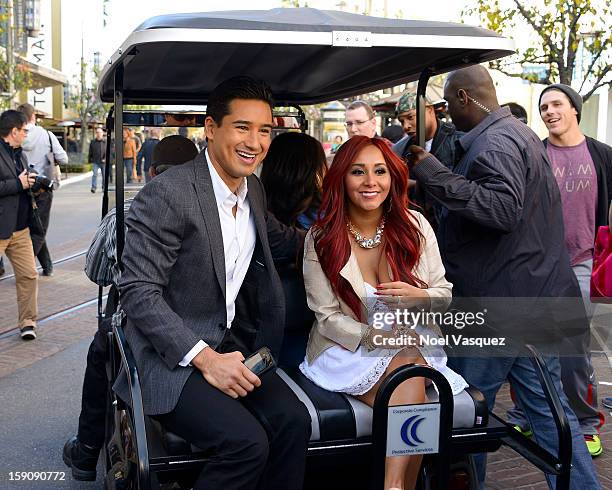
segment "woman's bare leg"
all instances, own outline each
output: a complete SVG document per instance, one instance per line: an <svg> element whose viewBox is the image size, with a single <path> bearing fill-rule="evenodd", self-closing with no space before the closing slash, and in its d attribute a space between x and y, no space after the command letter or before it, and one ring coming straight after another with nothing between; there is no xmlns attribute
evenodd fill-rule
<svg viewBox="0 0 612 490"><path fill-rule="evenodd" d="M421 464L422 456L396 456L386 458L385 469L385 490L393 489L410 490L415 486ZM394 357L380 380L367 392L357 397L369 406L373 406L376 395L381 384L390 373L399 367L408 364L426 364L416 349L404 349ZM425 384L423 378L412 378L399 385L390 398L390 405L422 404L425 400Z"/></svg>

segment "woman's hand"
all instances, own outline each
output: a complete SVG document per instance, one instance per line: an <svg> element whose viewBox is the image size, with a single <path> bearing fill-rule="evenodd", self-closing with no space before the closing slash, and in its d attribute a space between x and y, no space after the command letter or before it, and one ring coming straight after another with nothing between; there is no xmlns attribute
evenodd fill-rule
<svg viewBox="0 0 612 490"><path fill-rule="evenodd" d="M416 308L429 309L430 305L430 299L429 294L425 290L401 281L393 281L395 282L382 283L377 286L377 290L375 294L382 297L386 304L391 307L398 308Z"/></svg>

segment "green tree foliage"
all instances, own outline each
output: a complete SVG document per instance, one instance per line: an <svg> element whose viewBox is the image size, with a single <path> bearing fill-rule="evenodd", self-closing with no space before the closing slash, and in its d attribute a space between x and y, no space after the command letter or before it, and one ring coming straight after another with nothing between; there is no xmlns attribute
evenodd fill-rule
<svg viewBox="0 0 612 490"><path fill-rule="evenodd" d="M0 56L0 109L4 110L15 107L14 100L18 92L29 89L32 85L32 78L31 74L25 65L19 62L14 63L12 69L9 68L8 62L5 56ZM13 92L9 93L9 77L13 77Z"/></svg>
<svg viewBox="0 0 612 490"><path fill-rule="evenodd" d="M15 105L14 100L18 92L29 89L32 85L32 79L31 74L25 65L13 56L13 62L9 63L9 56L5 46L3 46L0 55L0 109L5 110L11 108ZM8 18L8 14L5 12L7 7L5 2L0 2L0 7L4 9L0 16L0 35L4 34L7 30ZM13 79L12 92L9 82L11 78Z"/></svg>
<svg viewBox="0 0 612 490"><path fill-rule="evenodd" d="M76 83L71 87L72 89L66 100L67 107L77 113L81 122L80 146L83 157L87 154L88 133L87 129L92 122L97 121L103 122L108 110L108 105L101 102L99 98L97 89L100 72L99 68L94 67L90 69L89 78L87 63L81 57L80 66L80 72L79 77L75 76Z"/></svg>
<svg viewBox="0 0 612 490"><path fill-rule="evenodd" d="M516 32L524 32L524 26L531 32L531 36L538 41L526 49L520 49L515 56L491 62L491 67L499 70L508 75L548 84L558 82L571 85L573 80L586 101L600 87L612 84L611 60L612 56L612 9L608 0L474 0L474 3L463 12L464 16L477 16L482 26L509 37L516 37ZM522 71L523 65L541 65L546 68L546 76Z"/></svg>

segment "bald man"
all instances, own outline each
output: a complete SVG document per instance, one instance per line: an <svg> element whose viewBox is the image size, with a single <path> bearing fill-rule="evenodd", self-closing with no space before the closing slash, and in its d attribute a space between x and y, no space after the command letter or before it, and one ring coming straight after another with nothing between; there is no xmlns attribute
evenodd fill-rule
<svg viewBox="0 0 612 490"><path fill-rule="evenodd" d="M506 339L505 346L473 348L453 344L448 363L483 393L491 410L494 406L496 394L506 379L510 380L520 405L526 413L539 444L553 454L558 454L556 427L541 386L524 346L533 343L540 349L570 424L572 440L571 488L601 488L575 416L561 387L559 352L564 349L568 330L574 334L587 328L584 307L564 242L564 232L560 195L543 145L535 133L512 116L510 110L499 106L493 81L485 67L473 66L449 74L443 92L452 120L458 130L466 132L459 140L460 159L452 171L433 156L417 146L411 146L411 175L443 208L438 232L441 251L448 279L453 283L459 308L469 303L474 310L485 312L485 324L461 331L465 336L490 338L494 336ZM477 459L480 482L485 483L486 456L481 454ZM555 478L547 474L548 485L554 489Z"/></svg>

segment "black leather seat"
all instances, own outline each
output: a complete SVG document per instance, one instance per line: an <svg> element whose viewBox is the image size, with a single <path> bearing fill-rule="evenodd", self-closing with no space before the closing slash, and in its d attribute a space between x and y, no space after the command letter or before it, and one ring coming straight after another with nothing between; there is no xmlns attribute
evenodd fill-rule
<svg viewBox="0 0 612 490"><path fill-rule="evenodd" d="M370 440L372 425L372 409L364 403L348 395L327 391L318 387L305 377L296 367L292 369L278 369L277 373L289 386L306 406L310 414L312 427L311 442L332 444L339 441L356 440ZM488 412L484 396L472 386L454 397L453 429L462 429L487 426L488 421ZM176 435L163 429L156 421L151 422L168 455L179 455L199 450ZM428 401L432 402L437 401L437 393L431 385L427 390Z"/></svg>

